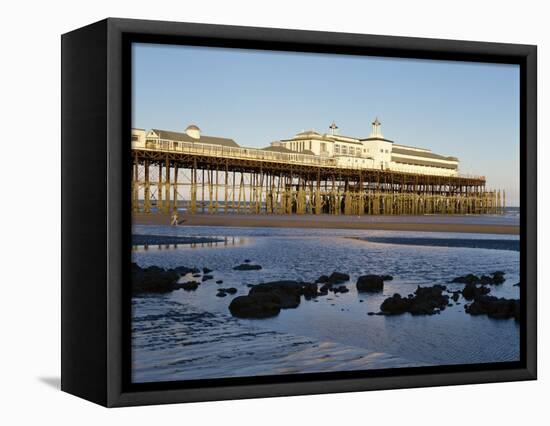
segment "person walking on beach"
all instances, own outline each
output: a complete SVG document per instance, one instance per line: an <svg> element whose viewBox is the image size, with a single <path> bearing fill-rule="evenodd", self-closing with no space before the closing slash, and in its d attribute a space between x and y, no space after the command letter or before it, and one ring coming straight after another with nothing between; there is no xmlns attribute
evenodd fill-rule
<svg viewBox="0 0 550 426"><path fill-rule="evenodd" d="M176 212L173 213L171 220L171 226L177 226L178 224L178 213Z"/></svg>

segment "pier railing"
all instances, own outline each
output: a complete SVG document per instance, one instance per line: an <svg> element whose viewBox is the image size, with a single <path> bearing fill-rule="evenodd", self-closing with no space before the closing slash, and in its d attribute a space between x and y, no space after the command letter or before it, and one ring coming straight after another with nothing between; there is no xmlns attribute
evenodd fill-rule
<svg viewBox="0 0 550 426"><path fill-rule="evenodd" d="M172 152L196 155L201 155L219 157L237 159L245 159L276 162L282 162L292 164L321 166L326 167L335 167L336 163L334 159L296 153L284 153L252 148L234 147L202 143L187 142L160 139L156 140L147 140L144 145L134 142L132 146L135 149L142 149L156 151Z"/></svg>

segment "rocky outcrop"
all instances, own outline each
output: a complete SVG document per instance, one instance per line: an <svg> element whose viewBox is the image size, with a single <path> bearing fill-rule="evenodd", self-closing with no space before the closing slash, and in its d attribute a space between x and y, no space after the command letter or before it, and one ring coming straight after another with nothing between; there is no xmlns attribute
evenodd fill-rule
<svg viewBox="0 0 550 426"><path fill-rule="evenodd" d="M195 281L188 281L190 282L180 283L182 284L177 284L177 288L180 288L186 291L195 291L199 287L200 283Z"/></svg>
<svg viewBox="0 0 550 426"><path fill-rule="evenodd" d="M328 282L329 278L330 277L326 275L322 275L314 282L317 283L323 284Z"/></svg>
<svg viewBox="0 0 550 426"><path fill-rule="evenodd" d="M445 309L449 302L449 296L442 293L446 290L446 286L435 285L432 287L418 287L414 294L405 298L398 294L394 294L392 297L385 299L380 308L382 314L387 315L396 315L408 312L414 315L433 315Z"/></svg>
<svg viewBox="0 0 550 426"><path fill-rule="evenodd" d="M467 275L456 277L451 281L451 283L472 284L476 284L480 282L480 280L478 276L473 274L467 274Z"/></svg>
<svg viewBox="0 0 550 426"><path fill-rule="evenodd" d="M216 296L219 297L225 297L228 295L232 295L237 293L237 289L233 287L229 287L231 288L221 288L217 289L217 293Z"/></svg>
<svg viewBox="0 0 550 426"><path fill-rule="evenodd" d="M135 263L132 263L131 267L132 285L132 291L134 294L147 293L162 293L169 292L176 289L176 285L180 275L176 270L172 269L167 270L156 266L151 266L146 268L142 268Z"/></svg>
<svg viewBox="0 0 550 426"><path fill-rule="evenodd" d="M202 278L202 282L213 279L213 276L211 275L203 275Z"/></svg>
<svg viewBox="0 0 550 426"><path fill-rule="evenodd" d="M349 292L349 290L346 286L342 285L338 286L332 286L330 290L331 291L336 294L337 293L345 293Z"/></svg>
<svg viewBox="0 0 550 426"><path fill-rule="evenodd" d="M261 270L263 268L259 265L255 265L247 263L243 263L233 268L234 270L243 271L257 270Z"/></svg>
<svg viewBox="0 0 550 426"><path fill-rule="evenodd" d="M490 292L490 288L489 288L485 286L479 286L479 287L474 284L471 283L466 285L462 291L462 294L465 299L470 301L480 296L488 294Z"/></svg>
<svg viewBox="0 0 550 426"><path fill-rule="evenodd" d="M384 281L382 276L376 275L364 275L359 277L356 284L357 290L360 292L379 292L383 290Z"/></svg>
<svg viewBox="0 0 550 426"><path fill-rule="evenodd" d="M318 284L316 283L304 283L303 288L303 294L306 299L316 298L319 294L318 289Z"/></svg>
<svg viewBox="0 0 550 426"><path fill-rule="evenodd" d="M274 295L279 299L280 307L282 309L295 308L299 306L300 302L300 297L303 293L303 283L292 281L277 281L275 282L271 282L259 284L251 288L249 292L250 297L260 293L268 293Z"/></svg>
<svg viewBox="0 0 550 426"><path fill-rule="evenodd" d="M229 310L232 315L239 318L266 318L278 315L281 309L280 299L276 295L269 293L264 293L260 292L253 295L239 296L233 299L229 305Z"/></svg>
<svg viewBox="0 0 550 426"><path fill-rule="evenodd" d="M486 315L491 318L498 319L506 319L513 318L518 322L520 318L520 304L518 299L511 299L499 298L492 296L483 295L478 297L470 304L465 306L466 313L473 315Z"/></svg>
<svg viewBox="0 0 550 426"><path fill-rule="evenodd" d="M174 271L183 276L189 273L194 274L198 274L200 273L199 269L195 268L194 267L190 268L183 266L179 266L175 268L174 267Z"/></svg>
<svg viewBox="0 0 550 426"><path fill-rule="evenodd" d="M327 283L332 284L339 284L344 283L350 280L350 276L348 274L335 271L328 277Z"/></svg>
<svg viewBox="0 0 550 426"><path fill-rule="evenodd" d="M483 275L479 277L473 274L469 274L462 276L456 277L450 282L453 283L471 284L494 285L499 285L505 283L504 272L502 271L496 271L488 275Z"/></svg>
<svg viewBox="0 0 550 426"><path fill-rule="evenodd" d="M251 286L247 296L239 296L232 300L229 306L229 309L232 315L241 318L265 318L277 315L281 309L288 309L297 308L300 304L302 295L307 299L316 298L319 294L317 284L294 281L277 281L273 282L263 283Z"/></svg>

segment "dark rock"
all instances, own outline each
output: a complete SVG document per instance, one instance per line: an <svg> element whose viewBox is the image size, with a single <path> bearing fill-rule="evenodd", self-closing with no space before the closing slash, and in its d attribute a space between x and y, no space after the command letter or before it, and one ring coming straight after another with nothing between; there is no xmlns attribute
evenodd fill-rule
<svg viewBox="0 0 550 426"><path fill-rule="evenodd" d="M454 302L458 301L459 298L461 293L460 291L455 291L457 292L453 292L451 297Z"/></svg>
<svg viewBox="0 0 550 426"><path fill-rule="evenodd" d="M489 288L482 285L482 286L478 287L477 288L475 284L467 284L462 291L462 293L463 297L467 300L473 300L478 297L489 293L490 289Z"/></svg>
<svg viewBox="0 0 550 426"><path fill-rule="evenodd" d="M314 282L323 284L328 282L329 281L329 277L326 275L322 275Z"/></svg>
<svg viewBox="0 0 550 426"><path fill-rule="evenodd" d="M327 295L329 290L330 290L332 286L328 284L323 284L319 289L319 294L322 295Z"/></svg>
<svg viewBox="0 0 550 426"><path fill-rule="evenodd" d="M196 278L201 277L201 274L199 273L194 273L192 276Z"/></svg>
<svg viewBox="0 0 550 426"><path fill-rule="evenodd" d="M215 295L218 297L226 297L227 295L227 293L222 291L220 291Z"/></svg>
<svg viewBox="0 0 550 426"><path fill-rule="evenodd" d="M178 284L178 288L181 288L186 291L195 291L198 287L200 283L199 283L195 281L189 281L189 282Z"/></svg>
<svg viewBox="0 0 550 426"><path fill-rule="evenodd" d="M480 284L485 285L492 284L493 282L493 278L487 275L482 275L480 279Z"/></svg>
<svg viewBox="0 0 550 426"><path fill-rule="evenodd" d="M318 296L319 295L317 283L304 283L303 288L303 294L306 299L314 298Z"/></svg>
<svg viewBox="0 0 550 426"><path fill-rule="evenodd" d="M383 285L384 285L382 277L378 275L364 275L359 277L356 285L358 292L378 292L383 290Z"/></svg>
<svg viewBox="0 0 550 426"><path fill-rule="evenodd" d="M432 315L438 313L445 308L448 304L449 297L442 292L446 290L446 286L435 285L432 287L418 287L414 294L405 298L398 294L394 294L392 297L385 299L380 308L382 313L386 315L392 315L401 314L408 312L414 315Z"/></svg>
<svg viewBox="0 0 550 426"><path fill-rule="evenodd" d="M259 265L254 265L247 263L236 266L232 269L242 271L258 270L260 270L263 268Z"/></svg>
<svg viewBox="0 0 550 426"><path fill-rule="evenodd" d="M212 272L212 270L206 267L202 267L204 268L202 270L204 274L208 274L208 273Z"/></svg>
<svg viewBox="0 0 550 426"><path fill-rule="evenodd" d="M360 298L359 302L362 303L365 301L361 299Z"/></svg>
<svg viewBox="0 0 550 426"><path fill-rule="evenodd" d="M500 271L496 271L490 275L482 275L481 278L476 275L472 274L468 274L463 276L456 277L450 282L454 283L471 284L494 285L499 285L505 282L504 272Z"/></svg>
<svg viewBox="0 0 550 426"><path fill-rule="evenodd" d="M476 298L470 305L466 305L465 308L466 313L473 315L485 315L495 319L504 319L513 318L517 321L519 321L520 315L520 307L519 300L515 299L511 299L499 298L492 296L483 295Z"/></svg>
<svg viewBox="0 0 550 426"><path fill-rule="evenodd" d="M505 282L505 278L504 277L505 273L501 271L495 271L497 272L493 272L492 277L493 284L498 285L499 285Z"/></svg>
<svg viewBox="0 0 550 426"><path fill-rule="evenodd" d="M237 289L233 287L229 287L231 288L219 288L218 290L219 292L223 292L229 294L235 294L237 293Z"/></svg>
<svg viewBox="0 0 550 426"><path fill-rule="evenodd" d="M520 282L517 283L512 286L520 287L518 286L520 286Z"/></svg>
<svg viewBox="0 0 550 426"><path fill-rule="evenodd" d="M245 258L244 263L249 263L252 261L250 259L246 259Z"/></svg>
<svg viewBox="0 0 550 426"><path fill-rule="evenodd" d="M275 282L271 282L259 284L251 288L249 292L250 297L251 295L268 293L274 295L279 299L280 308L285 309L298 307L300 303L300 297L303 292L303 283L292 281L277 281Z"/></svg>
<svg viewBox="0 0 550 426"><path fill-rule="evenodd" d="M375 312L368 312L367 315L372 316L376 314Z"/></svg>
<svg viewBox="0 0 550 426"><path fill-rule="evenodd" d="M381 275L382 280L385 281L389 281L393 280L393 276L389 275Z"/></svg>
<svg viewBox="0 0 550 426"><path fill-rule="evenodd" d="M202 282L213 279L213 276L211 275L203 275L202 280Z"/></svg>
<svg viewBox="0 0 550 426"><path fill-rule="evenodd" d="M223 282L223 280L218 280L217 279L216 284L222 284Z"/></svg>
<svg viewBox="0 0 550 426"><path fill-rule="evenodd" d="M134 294L145 293L162 293L171 291L177 288L176 284L180 276L179 273L172 269L168 270L155 266L151 266L146 268L140 268L137 264L133 263L131 267L132 281L132 290Z"/></svg>
<svg viewBox="0 0 550 426"><path fill-rule="evenodd" d="M381 306L381 311L387 314L395 315L404 313L409 311L411 304L411 300L408 298L402 298L400 294L395 294L391 297L385 299Z"/></svg>
<svg viewBox="0 0 550 426"><path fill-rule="evenodd" d="M196 268L189 268L184 266L181 266L174 268L175 269L173 270L181 275L185 275L189 273L194 274L201 272Z"/></svg>
<svg viewBox="0 0 550 426"><path fill-rule="evenodd" d="M229 305L229 310L233 316L240 318L266 318L275 316L279 314L281 307L281 301L275 294L258 292L252 295L243 296L239 296L233 299Z"/></svg>
<svg viewBox="0 0 550 426"><path fill-rule="evenodd" d="M338 284L343 283L349 281L350 277L348 274L343 273L335 271L329 277L327 282L330 284Z"/></svg>
<svg viewBox="0 0 550 426"><path fill-rule="evenodd" d="M473 274L466 274L468 275L460 276L455 278L450 282L454 283L471 284L476 284L480 282L480 281L479 277Z"/></svg>
<svg viewBox="0 0 550 426"><path fill-rule="evenodd" d="M349 292L349 290L346 286L342 285L340 286L334 287L334 286L330 289L335 293L345 293Z"/></svg>

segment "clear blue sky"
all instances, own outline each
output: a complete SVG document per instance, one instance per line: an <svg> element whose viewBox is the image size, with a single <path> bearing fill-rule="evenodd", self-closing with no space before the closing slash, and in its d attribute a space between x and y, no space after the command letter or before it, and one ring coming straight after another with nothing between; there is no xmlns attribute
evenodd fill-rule
<svg viewBox="0 0 550 426"><path fill-rule="evenodd" d="M245 146L265 147L272 141L290 137L302 130L310 128L325 133L334 119L343 135L368 137L374 117L381 119L383 136L401 144L430 148L437 153L460 157L460 173L487 175L488 188L506 189L507 205L519 205L519 67L514 65L487 64L302 53L296 53L145 44L136 44L133 48L133 127L182 131L191 123L197 124L205 135L228 137Z"/></svg>

